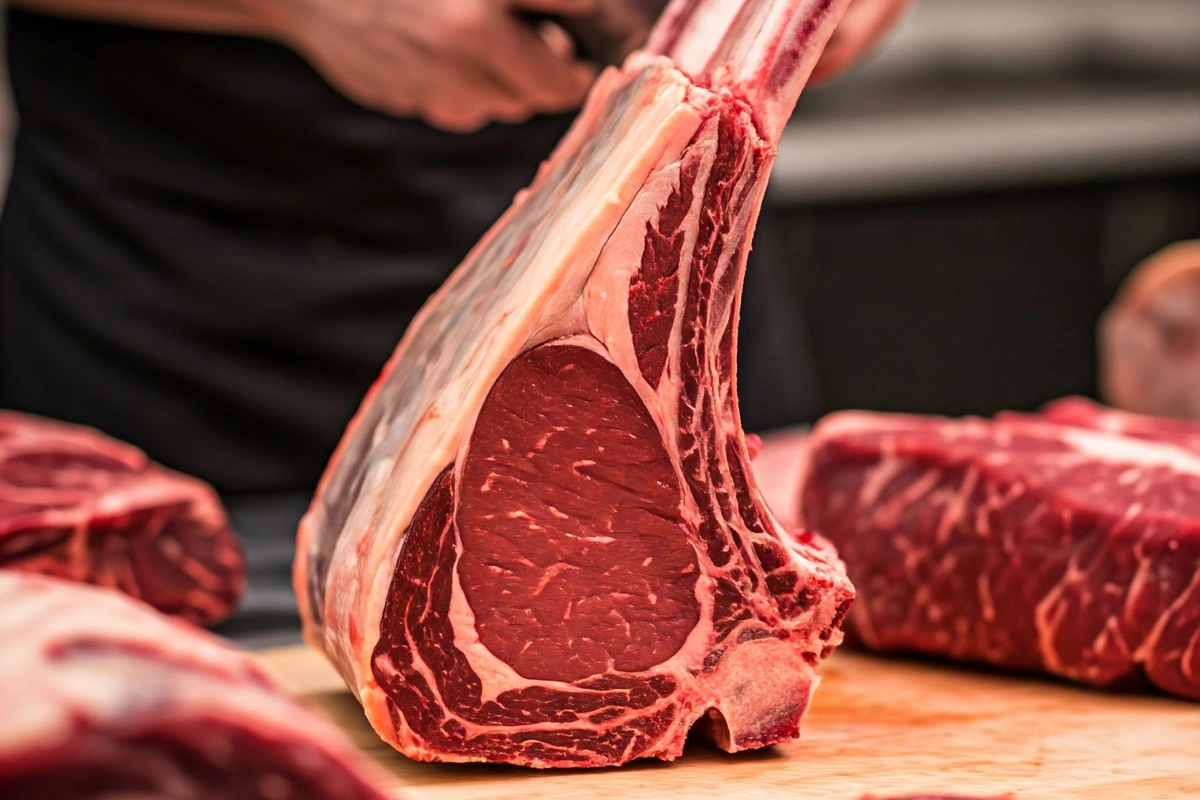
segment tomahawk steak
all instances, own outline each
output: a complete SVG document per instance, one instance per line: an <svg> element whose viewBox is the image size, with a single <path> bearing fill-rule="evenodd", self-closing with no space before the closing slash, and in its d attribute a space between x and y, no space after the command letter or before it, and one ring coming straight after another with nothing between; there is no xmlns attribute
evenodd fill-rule
<svg viewBox="0 0 1200 800"><path fill-rule="evenodd" d="M1027 417L957 420L843 411L820 422L810 443L801 496L803 522L835 542L861 595L849 625L857 640L877 650L924 652L1022 670L1038 670L1096 686L1133 687L1147 679L1167 692L1200 699L1200 454L1175 445Z"/></svg>
<svg viewBox="0 0 1200 800"><path fill-rule="evenodd" d="M215 494L207 485L154 464L139 450L88 429L12 412L0 412L0 567L50 575L112 588L142 599L162 611L206 625L228 617L244 587L245 573L242 552Z"/></svg>
<svg viewBox="0 0 1200 800"><path fill-rule="evenodd" d="M376 787L380 778L337 729L307 712L275 686L250 658L190 624L162 616L143 604L112 592L31 574L0 571L0 796L6 800L98 800L102 798L170 798L174 800L385 800Z"/></svg>
<svg viewBox="0 0 1200 800"><path fill-rule="evenodd" d="M644 51L602 74L572 129L538 175L418 316L345 434L300 528L296 580L308 637L329 654L381 736L410 757L427 760L508 762L539 767L616 765L641 757L678 757L689 729L703 718L717 744L732 752L795 738L817 680L815 667L838 643L853 591L833 550L809 534L785 541L755 486L739 421L734 376L739 297L746 257L778 139L804 82L846 4L843 0L677 0L669 6Z"/></svg>

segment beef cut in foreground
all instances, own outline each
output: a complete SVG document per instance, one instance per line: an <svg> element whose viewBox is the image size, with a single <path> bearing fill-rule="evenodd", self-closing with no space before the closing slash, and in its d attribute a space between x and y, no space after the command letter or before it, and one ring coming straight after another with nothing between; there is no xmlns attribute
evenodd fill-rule
<svg viewBox="0 0 1200 800"><path fill-rule="evenodd" d="M215 492L201 481L168 470L150 461L143 452L92 430L23 414L0 411L0 568L41 573L112 588L141 599L164 612L201 624L216 623L231 614L245 584L245 569L241 548Z"/></svg>
<svg viewBox="0 0 1200 800"><path fill-rule="evenodd" d="M1005 416L995 420L938 418L846 412L822 420L810 443L801 496L802 521L835 542L860 595L849 626L856 639L875 650L929 653L1023 670L1042 671L1097 687L1134 687L1148 680L1169 693L1200 699L1200 453L1147 435L1148 418L1126 419L1144 438L1078 426L1079 402L1050 409L1049 417ZM1093 407L1095 427L1120 428L1120 414ZM1059 425L1052 417L1070 411L1075 423ZM1164 421L1163 438L1178 423Z"/></svg>
<svg viewBox="0 0 1200 800"><path fill-rule="evenodd" d="M731 752L795 738L817 680L815 667L838 643L853 591L833 550L809 534L785 540L756 488L738 415L734 376L738 306L745 260L779 136L806 78L846 3L837 0L686 0L670 5L645 50L600 77L575 125L536 177L417 318L346 433L300 528L296 580L308 637L330 655L381 736L410 757L427 760L508 762L538 767L615 765L640 757L675 758L692 724L704 718L718 744Z"/></svg>
<svg viewBox="0 0 1200 800"><path fill-rule="evenodd" d="M174 800L385 800L374 771L337 729L307 712L275 686L250 658L189 624L162 616L143 604L111 592L36 575L0 571L0 795L6 800L82 800L108 798L170 798Z"/></svg>

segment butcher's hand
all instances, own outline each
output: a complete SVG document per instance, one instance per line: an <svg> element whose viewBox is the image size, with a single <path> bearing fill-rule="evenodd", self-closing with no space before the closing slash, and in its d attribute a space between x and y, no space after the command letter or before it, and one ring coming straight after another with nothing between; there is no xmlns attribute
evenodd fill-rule
<svg viewBox="0 0 1200 800"><path fill-rule="evenodd" d="M911 0L853 0L825 49L812 75L812 81L824 82L832 79L851 66L870 50L896 23L909 4Z"/></svg>
<svg viewBox="0 0 1200 800"><path fill-rule="evenodd" d="M517 122L539 113L566 112L579 106L595 76L596 67L575 58L569 38L554 26L535 26L526 21L526 14L586 14L598 0L280 0L279 25L284 39L308 59L337 88L357 103L394 115L419 117L441 129L466 132L494 121Z"/></svg>

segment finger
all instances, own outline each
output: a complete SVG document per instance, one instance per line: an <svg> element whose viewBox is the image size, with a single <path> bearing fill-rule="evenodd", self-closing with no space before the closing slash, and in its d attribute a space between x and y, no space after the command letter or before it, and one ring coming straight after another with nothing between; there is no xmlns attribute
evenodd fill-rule
<svg viewBox="0 0 1200 800"><path fill-rule="evenodd" d="M471 107L433 107L420 115L429 124L440 129L456 133L470 133L478 130L493 122L515 124L526 121L534 112L527 107L517 104L502 104L486 110L479 103Z"/></svg>
<svg viewBox="0 0 1200 800"><path fill-rule="evenodd" d="M509 86L515 95L528 101L539 107L578 103L583 98L595 77L595 68L583 62L567 60L556 54L532 28L510 19L494 28L491 47L477 49L473 54L485 70L494 74L499 81Z"/></svg>
<svg viewBox="0 0 1200 800"><path fill-rule="evenodd" d="M566 95L556 99L547 99L537 110L550 113L560 113L578 109L586 97L588 88L595 82L597 71L593 65L586 63L578 62L570 68L578 71L580 84L585 89L578 94Z"/></svg>
<svg viewBox="0 0 1200 800"><path fill-rule="evenodd" d="M468 134L476 132L486 126L488 120L478 115L467 116L435 109L421 114L421 119L430 126L446 132L460 134Z"/></svg>
<svg viewBox="0 0 1200 800"><path fill-rule="evenodd" d="M524 105L516 104L505 108L498 108L495 113L494 117L496 121L507 124L513 125L522 123L529 120L536 112L536 110Z"/></svg>
<svg viewBox="0 0 1200 800"><path fill-rule="evenodd" d="M494 120L508 121L527 118L533 112L528 102L524 102L505 85L473 62L448 61L439 68L439 79L432 88L423 116L433 125L450 131L463 132L475 130Z"/></svg>
<svg viewBox="0 0 1200 800"><path fill-rule="evenodd" d="M563 61L573 61L577 54L574 39L560 26L551 22L543 22L537 26L537 32L552 54Z"/></svg>
<svg viewBox="0 0 1200 800"><path fill-rule="evenodd" d="M828 81L852 65L877 43L894 25L909 5L910 0L854 0L846 12L833 37L827 46L811 76L813 82Z"/></svg>
<svg viewBox="0 0 1200 800"><path fill-rule="evenodd" d="M357 61L339 58L335 54L333 58L313 58L312 63L325 79L343 95L358 105L374 110L399 116L407 116L415 113L417 109L412 92L404 90L398 82L385 84L379 80L379 76L368 70L361 69Z"/></svg>

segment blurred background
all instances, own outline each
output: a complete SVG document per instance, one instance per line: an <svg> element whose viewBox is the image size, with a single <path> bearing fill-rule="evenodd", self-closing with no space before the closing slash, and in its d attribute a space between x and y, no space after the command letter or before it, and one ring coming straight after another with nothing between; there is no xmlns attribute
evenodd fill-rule
<svg viewBox="0 0 1200 800"><path fill-rule="evenodd" d="M1028 408L1068 393L1096 394L1096 320L1123 278L1139 261L1170 242L1200 236L1200 0L920 0L878 55L833 85L806 93L783 144L772 184L772 211L780 221L782 271L815 356L824 410L851 407L957 414ZM13 120L5 78L0 114L0 180L6 175Z"/></svg>
<svg viewBox="0 0 1200 800"><path fill-rule="evenodd" d="M1069 392L1094 395L1097 380L1095 330L1097 319L1121 281L1138 262L1172 241L1200 236L1200 3L1195 0L920 0L877 56L835 84L805 94L783 147L772 184L795 301L802 309L821 379L824 409L851 407L957 414L1028 408Z"/></svg>

